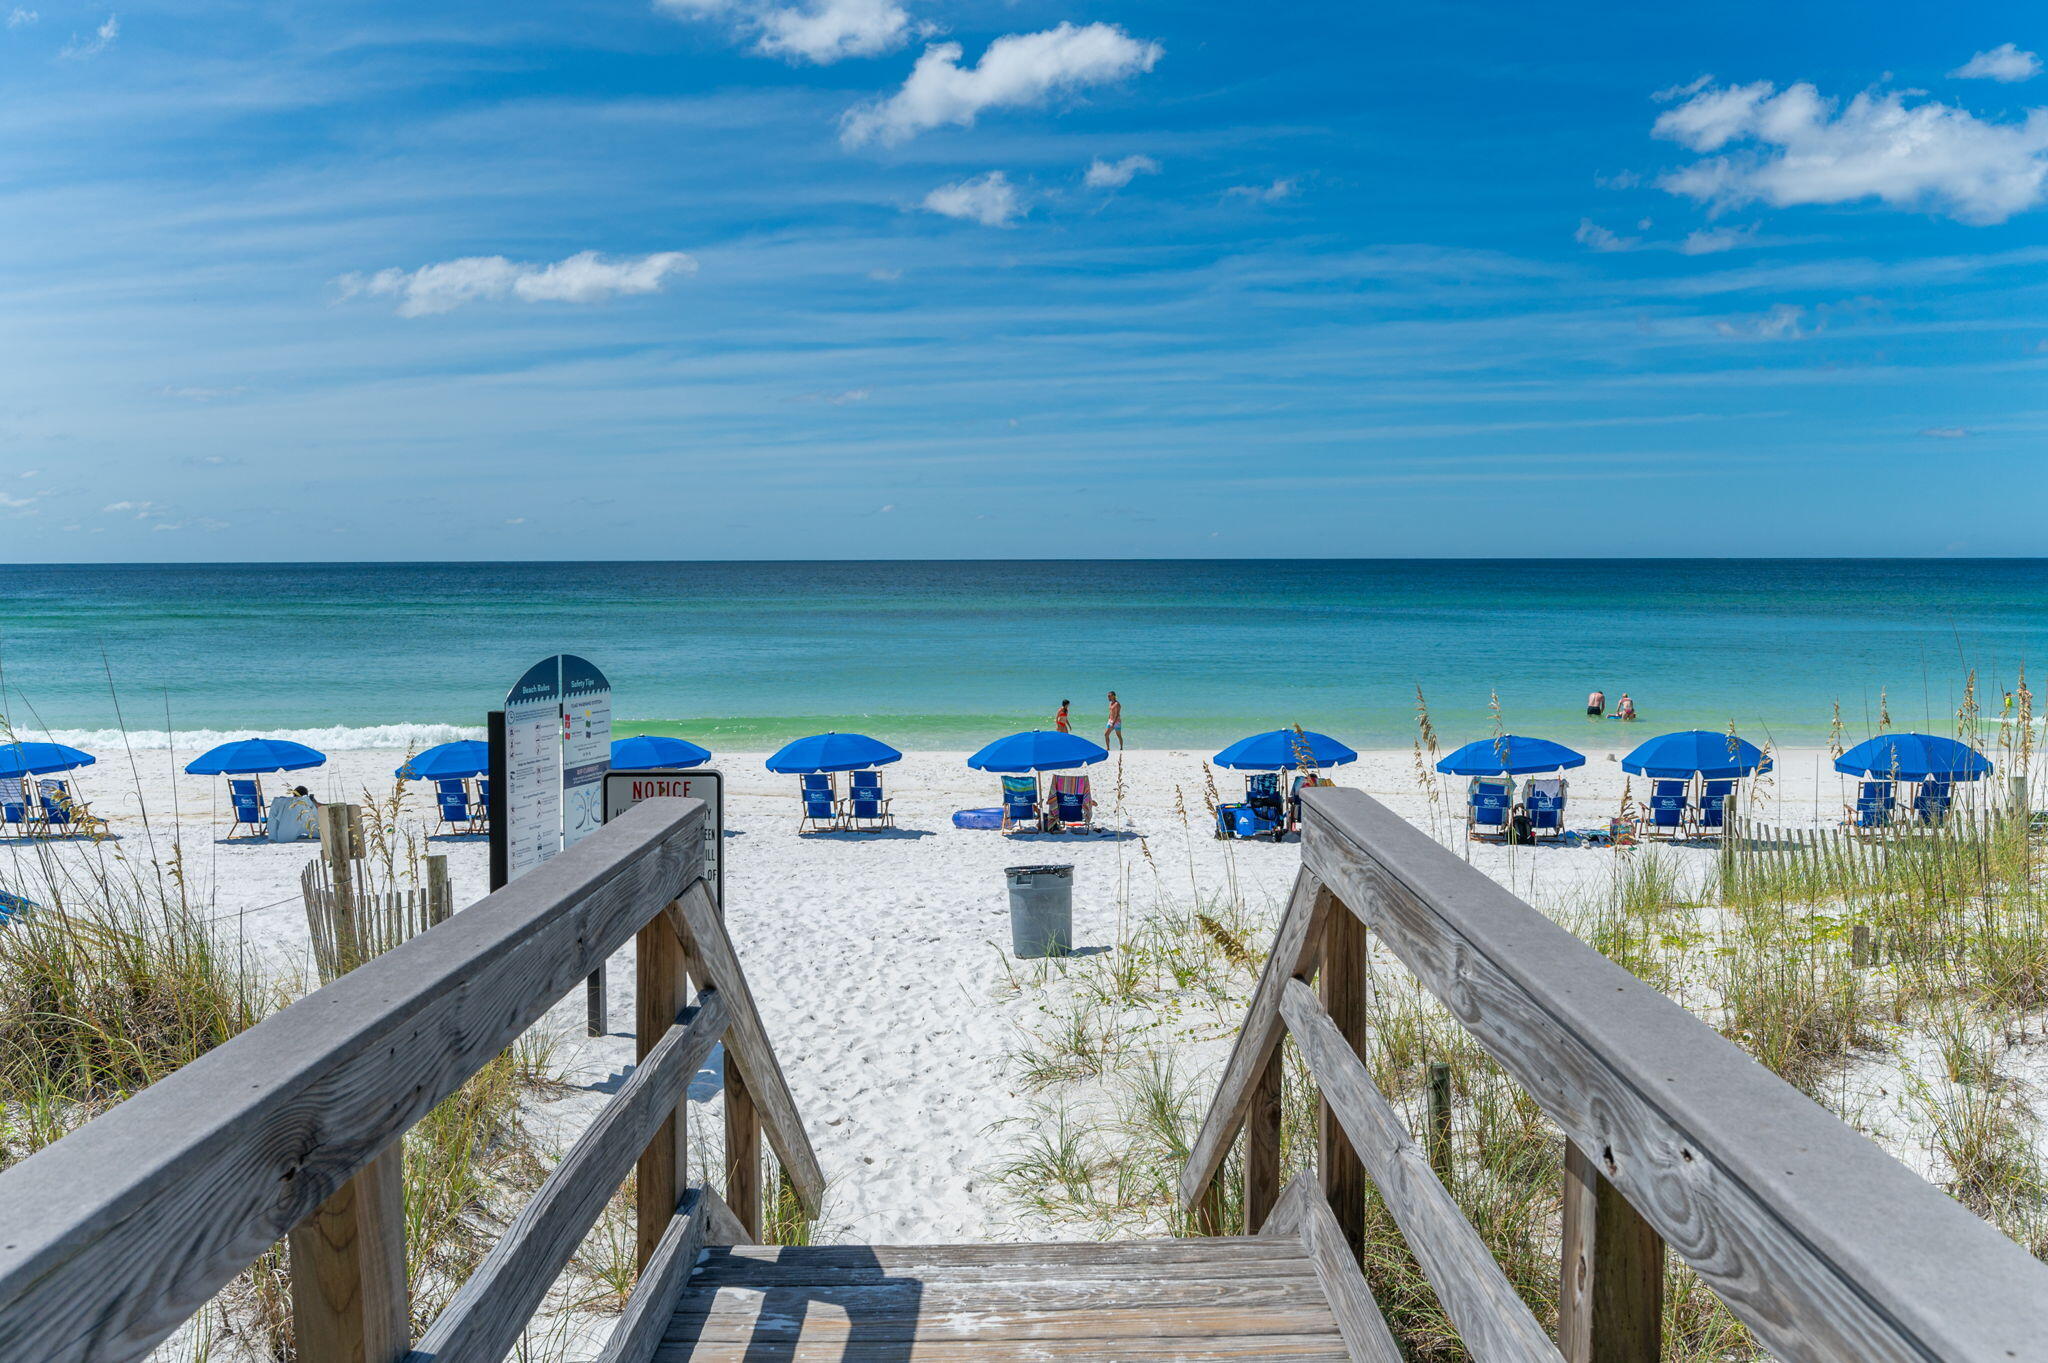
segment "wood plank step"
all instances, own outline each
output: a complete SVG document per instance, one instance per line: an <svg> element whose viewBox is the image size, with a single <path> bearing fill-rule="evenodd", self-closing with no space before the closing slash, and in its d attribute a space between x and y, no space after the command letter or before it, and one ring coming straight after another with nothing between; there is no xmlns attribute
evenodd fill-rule
<svg viewBox="0 0 2048 1363"><path fill-rule="evenodd" d="M1217 1361L1253 1358L1328 1363L1347 1357L1336 1321L1304 1246L1290 1237L1219 1237L1135 1242L913 1246L738 1247L713 1249L682 1295L658 1353L659 1363L740 1363L772 1357L782 1363L946 1363L974 1359Z"/></svg>

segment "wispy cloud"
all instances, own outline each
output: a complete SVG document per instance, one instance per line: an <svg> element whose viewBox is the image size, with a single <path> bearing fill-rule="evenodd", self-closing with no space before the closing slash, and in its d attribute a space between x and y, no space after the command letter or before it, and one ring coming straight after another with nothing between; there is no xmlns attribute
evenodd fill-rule
<svg viewBox="0 0 2048 1363"><path fill-rule="evenodd" d="M39 21L40 16L37 11L21 7L14 7L6 19L6 27L13 29L34 25Z"/></svg>
<svg viewBox="0 0 2048 1363"><path fill-rule="evenodd" d="M1691 256L1721 253L1752 243L1756 233L1755 227L1716 227L1695 230L1676 240L1655 240L1640 236L1624 235L1583 217L1574 233L1574 239L1591 250L1603 253L1620 253L1638 251L1672 251ZM1646 231L1653 225L1646 218L1637 224L1637 231Z"/></svg>
<svg viewBox="0 0 2048 1363"><path fill-rule="evenodd" d="M2042 71L2041 59L2033 52L2018 49L2014 43L2006 42L1993 49L1976 53L1969 61L1949 73L1951 77L1967 79L1988 79L2003 83L2013 83L2028 80Z"/></svg>
<svg viewBox="0 0 2048 1363"><path fill-rule="evenodd" d="M1006 226L1026 210L1018 193L1003 171L996 170L968 180L943 185L927 193L922 206L933 213L995 227Z"/></svg>
<svg viewBox="0 0 2048 1363"><path fill-rule="evenodd" d="M1275 203L1291 198L1297 193L1298 185L1294 178L1279 178L1266 185L1235 185L1225 191L1225 198L1240 198L1257 203Z"/></svg>
<svg viewBox="0 0 2048 1363"><path fill-rule="evenodd" d="M1609 253L1630 251L1640 245L1640 239L1635 237L1624 237L1609 229L1595 223L1589 218L1582 218L1574 234L1574 239L1591 250Z"/></svg>
<svg viewBox="0 0 2048 1363"><path fill-rule="evenodd" d="M1135 39L1118 26L1099 22L1081 26L1066 22L1039 33L1003 36L993 41L973 68L961 65L965 49L954 41L927 46L902 87L892 95L851 108L842 118L842 141L849 146L898 144L922 132L947 125L971 126L985 109L1036 106L1056 94L1112 82L1152 69L1164 52L1160 44Z"/></svg>
<svg viewBox="0 0 2048 1363"><path fill-rule="evenodd" d="M1106 161L1099 157L1092 160L1084 175L1084 186L1091 188L1121 188L1129 185L1136 176L1142 174L1157 174L1160 169L1159 163L1150 156L1134 154L1115 161Z"/></svg>
<svg viewBox="0 0 2048 1363"><path fill-rule="evenodd" d="M87 59L98 55L108 48L118 39L120 32L118 17L110 14L89 39L75 37L58 53L62 57L76 59ZM28 22L34 22L36 16L31 12L18 10L14 13L25 13L30 16Z"/></svg>
<svg viewBox="0 0 2048 1363"><path fill-rule="evenodd" d="M1903 92L1860 92L1843 107L1803 82L1780 91L1769 81L1737 86L1699 85L1668 93L1685 101L1659 115L1652 133L1704 154L1747 143L1741 151L1708 157L1661 179L1664 189L1722 209L1759 201L1776 206L1843 203L1874 198L1898 208L1933 209L1965 223L1991 224L2041 204L2048 185L2048 109L2032 109L2017 123L1982 120L1964 110L1932 101L1910 104Z"/></svg>
<svg viewBox="0 0 2048 1363"><path fill-rule="evenodd" d="M931 26L914 22L908 12L893 0L812 0L800 5L783 5L753 0L657 0L656 9L676 17L719 21L752 40L755 52L792 61L826 65L848 57L873 56L892 51L931 31Z"/></svg>
<svg viewBox="0 0 2048 1363"><path fill-rule="evenodd" d="M1804 324L1805 309L1796 305L1777 304L1760 316L1735 320L1726 320L1716 323L1716 331L1725 336L1773 340L1806 338L1819 330L1818 323L1810 328Z"/></svg>
<svg viewBox="0 0 2048 1363"><path fill-rule="evenodd" d="M346 274L335 281L344 298L362 295L398 298L398 314L410 317L442 313L476 301L511 299L526 302L593 303L624 295L659 292L671 277L695 273L698 262L685 252L663 252L612 259L587 250L551 264L515 262L501 256L459 258L410 270L391 268L368 274Z"/></svg>
<svg viewBox="0 0 2048 1363"><path fill-rule="evenodd" d="M1968 428L1960 427L1930 427L1919 431L1918 435L1922 437L1950 440L1968 438L1972 433Z"/></svg>
<svg viewBox="0 0 2048 1363"><path fill-rule="evenodd" d="M244 387L239 385L230 387L163 386L157 390L158 396L196 402L210 402L239 395L246 391Z"/></svg>

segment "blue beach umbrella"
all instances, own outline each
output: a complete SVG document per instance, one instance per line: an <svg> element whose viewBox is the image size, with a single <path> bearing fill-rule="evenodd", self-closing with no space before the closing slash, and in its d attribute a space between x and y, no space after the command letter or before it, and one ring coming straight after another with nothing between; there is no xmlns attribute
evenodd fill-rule
<svg viewBox="0 0 2048 1363"><path fill-rule="evenodd" d="M219 745L190 762L184 770L190 775L243 775L306 769L323 765L327 759L323 753L304 745L286 740L252 738Z"/></svg>
<svg viewBox="0 0 2048 1363"><path fill-rule="evenodd" d="M1911 780L1973 781L1991 773L1992 762L1967 745L1951 738L1915 733L1884 734L1856 745L1834 761L1836 771L1861 777Z"/></svg>
<svg viewBox="0 0 2048 1363"><path fill-rule="evenodd" d="M69 770L96 763L96 758L92 755L66 745L48 742L13 742L0 747L0 778L14 778Z"/></svg>
<svg viewBox="0 0 2048 1363"><path fill-rule="evenodd" d="M902 754L897 749L863 734L831 732L798 739L782 747L766 761L767 770L784 774L809 774L860 770L900 761Z"/></svg>
<svg viewBox="0 0 2048 1363"><path fill-rule="evenodd" d="M1708 779L1744 778L1771 769L1772 763L1757 746L1724 733L1696 730L1664 734L1642 743L1621 760L1625 772L1656 778L1687 778L1696 773Z"/></svg>
<svg viewBox="0 0 2048 1363"><path fill-rule="evenodd" d="M611 745L611 764L615 769L634 770L693 767L710 760L713 754L707 749L679 738L650 735L643 735L613 741Z"/></svg>
<svg viewBox="0 0 2048 1363"><path fill-rule="evenodd" d="M1498 739L1490 738L1468 743L1438 762L1436 770L1445 774L1471 776L1527 774L1580 767L1586 760L1582 754L1552 741L1514 735L1506 735Z"/></svg>
<svg viewBox="0 0 2048 1363"><path fill-rule="evenodd" d="M997 773L1023 773L1070 769L1106 760L1109 754L1105 748L1078 735L1054 731L1034 730L1010 735L992 742L967 759L967 765L975 769Z"/></svg>
<svg viewBox="0 0 2048 1363"><path fill-rule="evenodd" d="M1289 770L1301 765L1304 753L1310 767L1323 768L1350 763L1358 758L1355 750L1323 733L1280 729L1243 738L1217 753L1212 760L1216 766L1234 770L1259 771Z"/></svg>
<svg viewBox="0 0 2048 1363"><path fill-rule="evenodd" d="M435 745L416 754L405 764L395 770L394 775L401 780L436 780L469 778L488 772L489 764L488 744L478 740L462 740Z"/></svg>

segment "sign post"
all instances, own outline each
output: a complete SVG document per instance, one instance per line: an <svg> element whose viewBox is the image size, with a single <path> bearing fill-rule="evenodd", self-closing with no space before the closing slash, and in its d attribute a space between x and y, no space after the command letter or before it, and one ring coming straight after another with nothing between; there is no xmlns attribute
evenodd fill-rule
<svg viewBox="0 0 2048 1363"><path fill-rule="evenodd" d="M610 683L595 665L577 655L557 654L530 667L507 693L504 710L489 713L492 886L493 890L546 861L602 824L601 787L610 760ZM587 1030L591 1036L603 1035L607 1021L605 973L602 963L587 981Z"/></svg>

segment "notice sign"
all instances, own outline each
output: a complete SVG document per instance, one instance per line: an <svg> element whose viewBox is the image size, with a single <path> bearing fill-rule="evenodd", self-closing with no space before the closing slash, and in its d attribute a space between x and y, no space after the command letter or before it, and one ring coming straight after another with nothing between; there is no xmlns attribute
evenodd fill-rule
<svg viewBox="0 0 2048 1363"><path fill-rule="evenodd" d="M604 819L609 822L642 800L653 798L694 798L706 801L711 814L704 827L704 877L714 889L721 914L725 903L721 851L724 832L722 774L712 769L679 769L615 770L604 776Z"/></svg>
<svg viewBox="0 0 2048 1363"><path fill-rule="evenodd" d="M601 781L609 765L610 687L602 672L580 656L558 654L532 666L508 692L505 703L506 790L504 797L507 877L513 879L546 861L602 824Z"/></svg>

